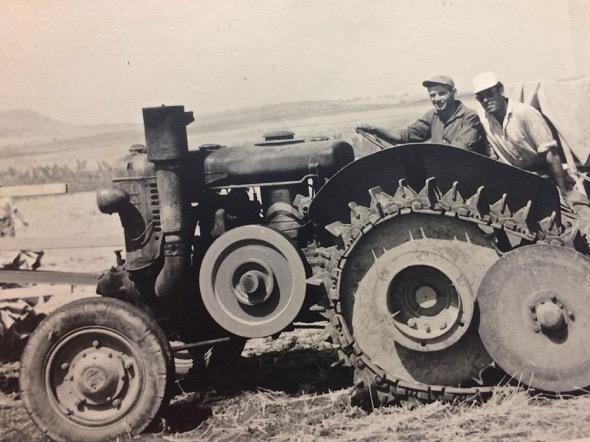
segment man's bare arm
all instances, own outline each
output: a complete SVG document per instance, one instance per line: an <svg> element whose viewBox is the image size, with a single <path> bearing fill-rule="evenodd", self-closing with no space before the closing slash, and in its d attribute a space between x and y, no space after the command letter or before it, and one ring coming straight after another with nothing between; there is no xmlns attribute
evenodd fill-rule
<svg viewBox="0 0 590 442"><path fill-rule="evenodd" d="M546 153L546 160L550 171L557 186L564 196L567 194L567 186L568 178L566 173L563 167L558 153L555 147L551 147Z"/></svg>

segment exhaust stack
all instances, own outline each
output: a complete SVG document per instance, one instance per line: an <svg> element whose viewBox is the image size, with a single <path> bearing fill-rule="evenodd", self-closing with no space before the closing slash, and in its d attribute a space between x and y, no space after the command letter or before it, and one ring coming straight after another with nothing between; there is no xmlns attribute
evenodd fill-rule
<svg viewBox="0 0 590 442"><path fill-rule="evenodd" d="M183 168L188 152L188 144L186 126L194 120L192 112L184 112L184 106L162 106L153 108L143 108L143 116L148 160L154 164L156 169L156 179L160 205L161 226L163 237L163 244L164 264L156 280L155 290L158 297L163 298L169 298L178 292L187 291L190 278L190 241L191 233L187 228L189 224L187 219L188 203L183 193Z"/></svg>

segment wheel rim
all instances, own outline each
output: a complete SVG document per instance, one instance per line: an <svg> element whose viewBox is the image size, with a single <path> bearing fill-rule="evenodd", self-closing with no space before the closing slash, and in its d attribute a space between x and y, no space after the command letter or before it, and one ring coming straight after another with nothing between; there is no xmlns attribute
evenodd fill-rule
<svg viewBox="0 0 590 442"><path fill-rule="evenodd" d="M48 355L45 371L45 383L50 399L50 403L58 413L75 423L88 427L103 427L118 421L131 412L140 400L145 380L145 368L136 346L126 337L111 329L99 327L89 327L77 330L61 339L52 349Z"/></svg>

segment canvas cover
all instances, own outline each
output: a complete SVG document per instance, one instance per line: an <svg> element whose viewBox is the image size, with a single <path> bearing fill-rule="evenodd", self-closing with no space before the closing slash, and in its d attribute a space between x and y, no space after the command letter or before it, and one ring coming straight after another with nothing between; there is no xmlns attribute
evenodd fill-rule
<svg viewBox="0 0 590 442"><path fill-rule="evenodd" d="M543 113L549 120L556 130L564 151L569 150L575 158L577 164L590 166L590 138L587 128L590 118L590 76L582 78L567 80L546 80L532 81L509 85L505 87L506 96L517 101L531 104Z"/></svg>

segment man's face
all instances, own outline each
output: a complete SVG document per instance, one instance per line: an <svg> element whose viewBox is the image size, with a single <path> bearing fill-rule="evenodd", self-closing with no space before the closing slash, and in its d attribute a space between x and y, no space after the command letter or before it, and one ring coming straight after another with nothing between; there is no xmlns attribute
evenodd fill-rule
<svg viewBox="0 0 590 442"><path fill-rule="evenodd" d="M434 107L436 111L440 112L444 112L449 110L452 106L454 102L454 90L452 91L445 86L441 85L431 85L428 89L429 96Z"/></svg>
<svg viewBox="0 0 590 442"><path fill-rule="evenodd" d="M475 94L477 99L485 110L490 113L494 113L497 112L503 108L505 104L505 100L501 91L498 86L494 86L494 87L484 90Z"/></svg>

